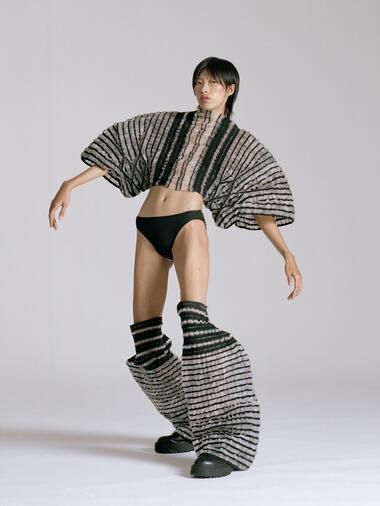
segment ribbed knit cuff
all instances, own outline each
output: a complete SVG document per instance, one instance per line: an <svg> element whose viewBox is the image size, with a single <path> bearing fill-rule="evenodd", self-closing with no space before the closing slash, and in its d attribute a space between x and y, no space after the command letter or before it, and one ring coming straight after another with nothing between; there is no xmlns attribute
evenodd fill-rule
<svg viewBox="0 0 380 506"><path fill-rule="evenodd" d="M177 305L177 313L181 319L181 324L185 323L192 320L203 322L209 322L208 313L208 306L200 301L190 300L181 300Z"/></svg>
<svg viewBox="0 0 380 506"><path fill-rule="evenodd" d="M182 357L187 357L195 355L215 353L219 352L228 347L236 342L235 338L228 332L220 329L213 324L209 319L207 309L207 305L201 302L192 300L184 300L177 303L177 312L181 319L181 325L183 333L183 340Z"/></svg>
<svg viewBox="0 0 380 506"><path fill-rule="evenodd" d="M166 335L162 333L162 316L157 316L131 324L130 328L134 342L136 351L136 355L134 361L135 365L141 365L153 367L164 361L171 354L170 350L172 343L170 339Z"/></svg>

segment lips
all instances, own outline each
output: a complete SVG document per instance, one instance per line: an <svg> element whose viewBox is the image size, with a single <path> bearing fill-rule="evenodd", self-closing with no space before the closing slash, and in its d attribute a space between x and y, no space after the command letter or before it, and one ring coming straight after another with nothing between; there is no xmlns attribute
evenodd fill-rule
<svg viewBox="0 0 380 506"><path fill-rule="evenodd" d="M210 99L209 97L201 97L202 102L203 101L206 101Z"/></svg>

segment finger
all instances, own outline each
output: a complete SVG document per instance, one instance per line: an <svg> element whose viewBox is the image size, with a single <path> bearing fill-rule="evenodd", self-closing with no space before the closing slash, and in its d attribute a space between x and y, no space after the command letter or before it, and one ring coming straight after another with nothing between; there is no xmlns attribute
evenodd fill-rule
<svg viewBox="0 0 380 506"><path fill-rule="evenodd" d="M293 291L293 299L295 295L296 295L297 289L297 277L293 275L294 282Z"/></svg>
<svg viewBox="0 0 380 506"><path fill-rule="evenodd" d="M297 283L296 290L298 296L302 289L302 279L298 274L297 279Z"/></svg>
<svg viewBox="0 0 380 506"><path fill-rule="evenodd" d="M288 297L288 301L289 300L293 298L294 291L294 287L293 290L289 293L287 299Z"/></svg>
<svg viewBox="0 0 380 506"><path fill-rule="evenodd" d="M288 297L288 301L289 300L295 299L294 298L296 291L296 281L294 277L295 276L291 275L291 279L294 279L294 282L293 289L290 293Z"/></svg>
<svg viewBox="0 0 380 506"><path fill-rule="evenodd" d="M66 208L63 206L59 215L59 219L61 220L64 216Z"/></svg>
<svg viewBox="0 0 380 506"><path fill-rule="evenodd" d="M55 210L58 205L54 205L54 203L52 202L49 209L49 217L50 225L53 226L53 221L55 218Z"/></svg>

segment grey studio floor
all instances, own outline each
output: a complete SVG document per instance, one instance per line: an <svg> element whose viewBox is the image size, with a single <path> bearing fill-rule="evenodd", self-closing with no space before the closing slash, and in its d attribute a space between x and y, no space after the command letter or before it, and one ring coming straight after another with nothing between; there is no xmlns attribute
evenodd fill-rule
<svg viewBox="0 0 380 506"><path fill-rule="evenodd" d="M380 505L380 450L378 393L366 385L301 385L259 386L262 415L261 437L255 463L248 471L234 472L226 477L205 479L191 477L188 472L195 457L194 452L172 455L159 455L153 451L154 439L173 430L171 424L158 414L129 378L119 386L82 384L73 388L40 391L32 386L7 386L6 392L13 392L11 396L2 395L1 438L0 506L123 505L193 505L197 504L220 505L230 504L281 505Z"/></svg>

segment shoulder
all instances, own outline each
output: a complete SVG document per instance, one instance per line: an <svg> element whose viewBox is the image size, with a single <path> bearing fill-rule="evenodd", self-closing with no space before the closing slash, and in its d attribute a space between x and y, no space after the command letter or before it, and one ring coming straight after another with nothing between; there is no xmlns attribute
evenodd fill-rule
<svg viewBox="0 0 380 506"><path fill-rule="evenodd" d="M128 118L127 117L126 121L138 119L147 119L145 120L157 119L175 116L179 114L181 115L186 113L179 111L170 111L164 110L162 111L158 111L142 113L136 115Z"/></svg>
<svg viewBox="0 0 380 506"><path fill-rule="evenodd" d="M130 128L136 126L146 128L150 125L154 125L158 126L162 124L165 124L172 119L173 119L179 114L183 114L182 112L176 111L167 111L157 111L141 113L127 118L125 120L119 121L119 125L123 125L124 129L126 127Z"/></svg>
<svg viewBox="0 0 380 506"><path fill-rule="evenodd" d="M252 151L261 143L254 134L250 131L244 128L241 128L233 122L231 122L233 127L231 130L233 133L234 141L232 145L235 151L241 151L245 153L245 157L242 157L242 161L249 162L252 155Z"/></svg>
<svg viewBox="0 0 380 506"><path fill-rule="evenodd" d="M239 137L246 141L252 141L250 142L257 141L256 135L247 129L239 127L235 124L238 129L239 133Z"/></svg>

